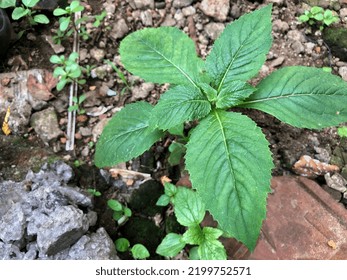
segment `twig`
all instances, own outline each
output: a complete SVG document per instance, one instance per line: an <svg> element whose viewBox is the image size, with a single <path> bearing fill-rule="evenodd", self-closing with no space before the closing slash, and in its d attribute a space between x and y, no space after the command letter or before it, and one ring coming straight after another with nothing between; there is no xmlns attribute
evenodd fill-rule
<svg viewBox="0 0 347 280"><path fill-rule="evenodd" d="M73 110L68 112L67 136L66 147L66 151L70 151L74 150L75 131L76 123L76 110ZM75 96L77 98L78 87L78 83L74 80L70 86L69 105L69 107L75 105L75 103L73 100ZM77 29L74 33L73 52L79 53L79 32L80 24L76 25ZM81 18L81 12L77 12L74 16L74 20L75 22Z"/></svg>

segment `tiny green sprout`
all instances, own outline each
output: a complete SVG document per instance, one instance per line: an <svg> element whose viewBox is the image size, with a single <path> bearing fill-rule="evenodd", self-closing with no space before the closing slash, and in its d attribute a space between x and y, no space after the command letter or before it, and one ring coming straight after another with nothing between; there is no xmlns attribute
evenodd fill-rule
<svg viewBox="0 0 347 280"><path fill-rule="evenodd" d="M324 25L328 26L339 21L339 17L334 15L332 11L330 10L325 10L322 8L318 6L314 6L308 11L306 10L303 15L299 16L299 21L304 22L308 22L309 25L315 25L319 26L319 29L322 30L324 29Z"/></svg>
<svg viewBox="0 0 347 280"><path fill-rule="evenodd" d="M149 257L151 255L150 254L145 246L141 244L135 244L135 245L131 247L129 242L128 239L124 238L118 238L115 242L115 244L116 250L122 253L129 251L135 259L145 259Z"/></svg>
<svg viewBox="0 0 347 280"><path fill-rule="evenodd" d="M95 20L93 24L93 26L97 28L99 27L106 16L107 15L105 11L104 10L101 14L97 15L94 16Z"/></svg>
<svg viewBox="0 0 347 280"><path fill-rule="evenodd" d="M49 20L46 15L42 14L37 14L37 11L32 8L41 0L22 0L22 3L20 7L15 7L12 13L12 19L14 20L18 20L22 18L27 18L30 25L44 24L48 24ZM15 2L17 1L13 1L15 5ZM9 3L12 5L13 3Z"/></svg>
<svg viewBox="0 0 347 280"><path fill-rule="evenodd" d="M105 62L112 67L112 69L116 72L118 76L125 85L126 87L121 91L121 95L125 93L124 92L128 89L130 90L131 87L128 82L126 78L125 77L125 76L118 68L115 64L115 63L109 60L104 60L104 62Z"/></svg>
<svg viewBox="0 0 347 280"><path fill-rule="evenodd" d="M347 126L342 126L341 128L340 126L337 130L338 135L342 138L346 138L347 136Z"/></svg>
<svg viewBox="0 0 347 280"><path fill-rule="evenodd" d="M131 209L125 206L118 201L113 199L111 199L107 201L107 203L108 207L113 210L113 218L120 226L127 222L130 217L132 216L132 212Z"/></svg>
<svg viewBox="0 0 347 280"><path fill-rule="evenodd" d="M83 162L79 160L75 160L74 163L73 163L76 168L80 167L83 163Z"/></svg>
<svg viewBox="0 0 347 280"><path fill-rule="evenodd" d="M70 111L68 112L77 111L78 115L85 114L85 110L82 108L81 107L82 103L85 101L87 95L83 94L78 97L74 96L72 99L72 100L74 103L74 105L69 106L68 111Z"/></svg>
<svg viewBox="0 0 347 280"><path fill-rule="evenodd" d="M87 192L92 195L96 197L97 197L101 196L101 192L97 191L94 187L94 190L93 188L89 188L88 190L87 188Z"/></svg>

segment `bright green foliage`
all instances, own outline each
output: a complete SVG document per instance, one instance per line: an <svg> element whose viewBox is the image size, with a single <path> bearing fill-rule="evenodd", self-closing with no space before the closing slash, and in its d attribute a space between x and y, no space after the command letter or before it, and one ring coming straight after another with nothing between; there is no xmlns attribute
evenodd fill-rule
<svg viewBox="0 0 347 280"><path fill-rule="evenodd" d="M70 54L68 58L62 55L60 56L55 55L51 56L50 61L51 63L56 64L59 66L55 68L53 73L54 77L59 77L60 79L56 87L58 91L60 91L64 88L66 84L72 83L74 81L81 85L85 84L86 80L82 78L82 68L78 63L78 53L74 52Z"/></svg>
<svg viewBox="0 0 347 280"><path fill-rule="evenodd" d="M95 189L89 188L88 190L87 188L87 192L96 197L97 197L101 196L101 192L100 192Z"/></svg>
<svg viewBox="0 0 347 280"><path fill-rule="evenodd" d="M150 125L149 120L151 116L152 105L144 102L139 102L125 106L114 118L112 118L105 128L96 146L98 150L102 147L102 153L98 152L95 156L96 163L100 166L105 166L115 164L129 160L129 159L140 155L152 146L157 141L162 137L163 133L152 125Z"/></svg>
<svg viewBox="0 0 347 280"><path fill-rule="evenodd" d="M189 237L199 246L198 251L200 258L225 258L225 253L219 241L215 238L219 234L197 229L197 225L201 220L206 209L211 213L225 234L232 236L243 242L251 251L255 247L262 223L266 216L266 201L270 188L271 170L273 166L269 145L261 131L251 119L244 115L229 111L233 107L241 107L258 109L273 115L282 121L298 127L309 128L320 128L336 125L347 120L347 85L342 79L320 69L305 67L286 67L271 74L254 88L246 81L256 75L264 62L271 45L271 4L241 17L227 26L215 43L205 62L196 56L194 44L184 33L172 27L148 28L130 34L121 43L120 52L122 62L126 69L148 81L173 84L167 93L163 94L155 108L143 102L128 105L115 115L103 132L97 145L95 161L98 167L109 166L137 157L163 135L162 129L183 137L183 124L188 121L198 121L197 126L188 133L189 139L186 148L186 167L189 172L193 187L197 192L192 195L194 200L184 203L184 198L188 197L184 191L161 197L160 205L174 204L178 221L189 228L184 240ZM180 248L182 239L170 237L174 248ZM197 197L201 198L201 204L198 203Z"/></svg>
<svg viewBox="0 0 347 280"><path fill-rule="evenodd" d="M122 225L132 216L132 212L131 209L123 205L118 201L113 199L111 199L107 201L107 203L108 207L114 211L112 216L115 221L117 221L118 225Z"/></svg>
<svg viewBox="0 0 347 280"><path fill-rule="evenodd" d="M202 65L202 61L197 57L194 43L186 34L175 28L171 27L163 27L158 29L150 28L140 30L129 35L121 42L120 49L123 65L127 70L136 75L140 75L145 80L158 83L169 83L183 85L189 85L197 87L196 83L199 79L200 69Z"/></svg>
<svg viewBox="0 0 347 280"><path fill-rule="evenodd" d="M186 151L186 148L184 144L177 142L172 142L170 146L169 147L170 157L169 155L168 161L171 166L178 165L180 164L182 158Z"/></svg>
<svg viewBox="0 0 347 280"><path fill-rule="evenodd" d="M115 246L117 251L124 253L125 252L130 251L134 258L135 259L145 259L149 257L151 255L150 254L145 246L141 244L135 244L135 245L131 247L130 244L130 242L125 238L120 238L115 241Z"/></svg>
<svg viewBox="0 0 347 280"><path fill-rule="evenodd" d="M175 257L187 244L192 245L197 245L198 249L196 258L204 260L212 259L215 260L222 259L226 259L226 254L224 246L217 239L224 233L221 230L214 228L207 227L201 228L199 224L203 220L205 213L205 207L199 195L194 191L185 187L178 187L171 198L171 202L174 207L174 212L179 223L187 228L186 232L182 235L174 233L167 234L158 247L155 253L168 257ZM165 187L166 191L171 187L167 184Z"/></svg>
<svg viewBox="0 0 347 280"><path fill-rule="evenodd" d="M322 30L324 29L324 25L328 26L339 21L339 17L333 14L334 13L330 10L325 10L321 7L317 6L315 6L310 9L310 11L305 11L304 14L299 17L299 21L304 22L308 22L310 26L311 25L315 25L319 26L319 29Z"/></svg>
<svg viewBox="0 0 347 280"><path fill-rule="evenodd" d="M347 135L347 127L345 126L341 126L343 127L339 127L337 131L338 135L342 138L345 137L346 139Z"/></svg>
<svg viewBox="0 0 347 280"><path fill-rule="evenodd" d="M146 247L141 244L135 244L130 250L135 260L136 259L145 259L149 257L150 255Z"/></svg>
<svg viewBox="0 0 347 280"><path fill-rule="evenodd" d="M30 25L35 25L39 23L42 24L47 24L49 23L49 19L43 14L37 14L37 10L31 9L41 0L22 0L22 2L21 6L17 7L16 6L16 0L5 0L4 2L0 3L0 8L2 8L15 7L12 13L12 19L14 20L18 20L22 18L27 18Z"/></svg>
<svg viewBox="0 0 347 280"><path fill-rule="evenodd" d="M210 211L218 222L222 229L241 240L249 247L254 247L262 222L266 215L266 199L270 183L271 173L264 170L271 170L273 166L268 143L261 131L251 119L238 113L216 110L199 124L193 131L187 146L186 161L186 166L189 171L193 186L198 186L197 190L206 205L206 209Z"/></svg>
<svg viewBox="0 0 347 280"><path fill-rule="evenodd" d="M83 94L78 97L74 96L72 99L72 100L74 103L74 105L70 106L69 106L68 110L69 112L74 111L78 111L76 112L80 115L85 113L85 110L82 108L81 107L82 104L85 100L87 95Z"/></svg>
<svg viewBox="0 0 347 280"><path fill-rule="evenodd" d="M104 10L101 14L97 15L94 16L95 20L93 24L94 27L99 27L106 16L107 15L105 11Z"/></svg>
<svg viewBox="0 0 347 280"><path fill-rule="evenodd" d="M299 66L293 66L281 69L271 74L260 83L257 87L257 91L246 100L241 106L244 107L258 109L268 113L287 123L297 127L317 129L329 126L335 126L342 122L346 121L347 113L347 83L340 78L324 71L322 69Z"/></svg>

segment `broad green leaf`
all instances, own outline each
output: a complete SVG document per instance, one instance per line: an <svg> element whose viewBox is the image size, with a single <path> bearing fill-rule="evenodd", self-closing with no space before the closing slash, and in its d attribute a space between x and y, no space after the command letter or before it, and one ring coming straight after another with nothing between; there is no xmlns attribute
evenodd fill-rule
<svg viewBox="0 0 347 280"><path fill-rule="evenodd" d="M185 145L178 142L171 142L173 143L169 146L169 150L170 154L168 160L169 164L172 166L180 164L182 158L185 153L186 150Z"/></svg>
<svg viewBox="0 0 347 280"><path fill-rule="evenodd" d="M199 195L194 191L185 187L179 187L175 196L174 205L174 210L177 220L181 225L186 226L193 226L200 223L203 219L205 215L205 207Z"/></svg>
<svg viewBox="0 0 347 280"><path fill-rule="evenodd" d="M193 247L189 250L189 259L192 260L200 260L200 258L198 250L199 247L197 246Z"/></svg>
<svg viewBox="0 0 347 280"><path fill-rule="evenodd" d="M128 250L130 246L130 245L129 241L125 238L120 238L115 241L116 250L120 252L124 252L128 251Z"/></svg>
<svg viewBox="0 0 347 280"><path fill-rule="evenodd" d="M296 127L305 128L318 129L330 126L334 126L347 121L347 83L339 77L326 72L321 69L299 66L294 66L290 67L286 67L272 73L257 86L258 90L240 105L244 107L258 109L270 114L282 121Z"/></svg>
<svg viewBox="0 0 347 280"><path fill-rule="evenodd" d="M347 137L347 127L345 126L341 127L339 127L337 131L338 135L341 137Z"/></svg>
<svg viewBox="0 0 347 280"><path fill-rule="evenodd" d="M84 8L81 4L80 6L80 1L72 1L70 5L71 12L75 13L81 11L85 10L84 9Z"/></svg>
<svg viewBox="0 0 347 280"><path fill-rule="evenodd" d="M136 244L131 248L131 252L134 258L137 259L145 259L149 257L150 255L150 254L145 246L141 244Z"/></svg>
<svg viewBox="0 0 347 280"><path fill-rule="evenodd" d="M68 81L67 79L59 79L61 80L57 83L56 88L59 92L60 91L64 88Z"/></svg>
<svg viewBox="0 0 347 280"><path fill-rule="evenodd" d="M201 260L226 260L227 258L226 252L224 247L222 243L220 241L216 240L206 240L199 246L198 251Z"/></svg>
<svg viewBox="0 0 347 280"><path fill-rule="evenodd" d="M29 13L29 10L27 9L22 8L24 7L17 7L13 10L12 14L12 18L13 20L17 20L25 16Z"/></svg>
<svg viewBox="0 0 347 280"><path fill-rule="evenodd" d="M159 245L156 250L156 253L162 256L170 257L174 257L175 256L184 248L186 244L182 239L182 235L181 235L174 233L168 233Z"/></svg>
<svg viewBox="0 0 347 280"><path fill-rule="evenodd" d="M53 11L53 15L55 16L59 16L67 14L67 11L61 8L57 8Z"/></svg>
<svg viewBox="0 0 347 280"><path fill-rule="evenodd" d="M123 211L125 216L127 217L131 217L132 215L132 210L130 208L126 207L124 207Z"/></svg>
<svg viewBox="0 0 347 280"><path fill-rule="evenodd" d="M176 126L186 121L190 121L195 119L199 119L205 116L209 113L211 109L211 105L205 96L201 93L199 89L193 87L181 86L177 86L172 88L163 94L160 98L158 104L154 107L152 115L153 117L153 122L155 122L159 128L165 130Z"/></svg>
<svg viewBox="0 0 347 280"><path fill-rule="evenodd" d="M174 185L170 183L166 182L164 184L164 188L165 194L169 196L170 197L174 196L177 192L177 187Z"/></svg>
<svg viewBox="0 0 347 280"><path fill-rule="evenodd" d="M187 231L183 234L183 241L188 244L193 245L200 245L204 240L204 235L202 230L198 223L196 225L189 227Z"/></svg>
<svg viewBox="0 0 347 280"><path fill-rule="evenodd" d="M54 64L58 64L62 63L62 59L58 56L56 55L52 55L50 58L50 62Z"/></svg>
<svg viewBox="0 0 347 280"><path fill-rule="evenodd" d="M241 103L245 99L251 95L255 90L256 89L248 84L248 83L236 80L235 81L231 81L225 84L225 85L220 92L217 98L216 105L217 108L225 109L233 107Z"/></svg>
<svg viewBox="0 0 347 280"><path fill-rule="evenodd" d="M39 14L34 16L34 21L38 23L44 24L48 24L49 23L49 19L43 14Z"/></svg>
<svg viewBox="0 0 347 280"><path fill-rule="evenodd" d="M116 200L112 199L108 200L107 203L108 207L115 211L121 211L123 208L122 204Z"/></svg>
<svg viewBox="0 0 347 280"><path fill-rule="evenodd" d="M139 102L127 105L111 119L104 129L100 137L96 146L95 163L99 167L111 166L121 162L125 162L140 155L151 147L156 141L160 139L163 133L149 125L149 120L153 106L148 103L144 102Z"/></svg>
<svg viewBox="0 0 347 280"><path fill-rule="evenodd" d="M186 159L186 167L190 174L190 178L194 187L200 195L208 210L219 224L221 229L239 240L252 250L254 249L262 223L266 215L266 199L270 188L271 170L273 166L271 155L267 142L260 128L249 118L238 113L216 110L204 119L200 123L192 132L187 146Z"/></svg>
<svg viewBox="0 0 347 280"><path fill-rule="evenodd" d="M173 135L176 135L184 137L184 123L182 123L174 127L168 129L168 132Z"/></svg>
<svg viewBox="0 0 347 280"><path fill-rule="evenodd" d="M245 81L256 75L266 59L266 55L270 49L272 41L271 34L271 4L263 8L242 16L237 20L228 25L214 44L211 52L206 59L206 70L213 79L215 87L219 93L224 86L224 84L232 80L238 80Z"/></svg>
<svg viewBox="0 0 347 280"><path fill-rule="evenodd" d="M169 196L165 194L164 194L162 195L161 195L156 203L157 206L164 206L164 207L168 205L170 202L170 196Z"/></svg>
<svg viewBox="0 0 347 280"><path fill-rule="evenodd" d="M120 47L121 60L125 68L132 73L139 76L147 81L159 83L188 84L195 86L198 79L200 69L203 64L201 60L197 56L194 43L187 35L178 29L173 27L161 27L157 28L146 28L132 33L122 40Z"/></svg>
<svg viewBox="0 0 347 280"><path fill-rule="evenodd" d="M0 3L0 8L4 8L5 10L5 8L14 7L16 6L16 0L1 0Z"/></svg>
<svg viewBox="0 0 347 280"><path fill-rule="evenodd" d="M59 27L61 31L66 31L70 23L70 17L61 17L59 20L60 25Z"/></svg>
<svg viewBox="0 0 347 280"><path fill-rule="evenodd" d="M26 7L30 7L30 8L35 6L40 0L22 0L22 2Z"/></svg>
<svg viewBox="0 0 347 280"><path fill-rule="evenodd" d="M217 239L221 236L223 235L223 231L217 228L209 227L204 227L202 230L204 237L205 240L209 240L211 241Z"/></svg>

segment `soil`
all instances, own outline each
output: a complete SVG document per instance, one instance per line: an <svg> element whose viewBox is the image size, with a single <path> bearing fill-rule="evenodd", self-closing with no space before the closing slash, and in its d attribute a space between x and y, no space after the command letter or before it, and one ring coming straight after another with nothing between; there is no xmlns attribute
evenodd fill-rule
<svg viewBox="0 0 347 280"><path fill-rule="evenodd" d="M115 234L118 229L105 206L105 201L110 198L117 197L120 189L113 180L113 187L104 182L93 162L95 139L92 135L82 136L79 128L88 128L92 131L102 120L110 117L125 104L144 99L155 104L166 86L155 86L146 97L134 98L131 90L127 90L121 95L125 85L115 72L109 71L104 78L88 78L86 85L79 92L89 92L90 98L89 107L112 106L111 110L95 117L90 116L80 117L77 122L75 148L73 152L64 151L65 136L59 137L48 146L43 143L29 124L25 131L16 135L0 136L0 179L21 180L21 175L26 173L25 169L34 168L42 162L60 158L76 166L76 184L85 188L97 188L103 193L103 197L95 199L100 218L98 226L104 226L114 239L121 234ZM98 28L91 30L91 39L81 42L80 50L86 50L87 54L80 64L91 65L95 67L103 65L103 59L99 60L89 52L93 49L105 51L104 58L115 62L133 86L140 86L143 82L124 71L119 63L118 48L121 38L113 39L112 28L119 19L125 18L129 29L127 34L146 27L141 19L136 17L144 10L149 10L153 19L152 26L160 26L167 18L176 19L176 26L188 32L196 42L199 54L205 57L213 43L203 27L208 23L219 22L213 18L207 16L199 9L200 1L193 1L190 6L195 7L195 13L180 20L178 11L183 9L173 7L171 1L155 1L156 8L134 9L127 1L83 0L87 15L98 14L113 1L116 7L115 12L107 16L103 24ZM342 61L332 55L320 37L307 34L306 26L298 22L297 18L307 6L302 1L265 1L261 3L243 0L230 1L231 10L224 24L228 23L245 13L252 11L269 2L273 2L273 20L277 29L273 31L273 45L265 65L260 72L259 76L252 81L254 84L273 71L283 66L300 65L320 67L325 66L331 67L336 75ZM328 151L328 161L336 147L341 145L336 126L318 131L295 128L285 124L273 117L256 110L240 110L259 124L269 142L275 165L273 176L293 174L293 165L302 155L317 156L319 148ZM48 10L46 13L52 22L46 26L36 26L27 30L20 40L15 41L0 63L0 73L37 68L53 71L53 65L49 63L49 57L55 53L42 35L51 35L58 23ZM158 179L164 174L176 180L180 179L181 172L177 167L169 168L167 162L169 139L164 139L143 156L130 162L126 165L142 172L150 173L154 179ZM60 129L66 132L67 114L66 100L69 92L65 89L60 92L52 90L56 98L48 102L48 106L62 107L57 109ZM125 235L134 242L138 240L132 235L140 229L129 231L130 225L140 225L140 219L149 220L154 225L154 215L143 215L139 209L134 218L125 228L121 228L119 232ZM303 35L304 49L299 51L293 47L293 41L289 35L293 31ZM116 96L111 97L99 92L104 85L116 92ZM16 22L13 29L17 32L27 27L23 22ZM157 238L150 247L155 248L156 243L163 235L162 228L154 234ZM68 41L63 44L68 54L71 50L72 42ZM19 63L11 63L14 57L22 57ZM325 180L319 176L316 180L323 185ZM310 49L306 43L314 43ZM35 158L41 159L36 163ZM23 173L19 171L23 167Z"/></svg>

